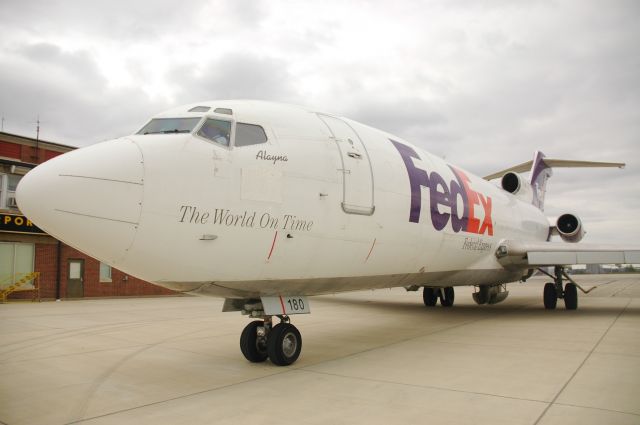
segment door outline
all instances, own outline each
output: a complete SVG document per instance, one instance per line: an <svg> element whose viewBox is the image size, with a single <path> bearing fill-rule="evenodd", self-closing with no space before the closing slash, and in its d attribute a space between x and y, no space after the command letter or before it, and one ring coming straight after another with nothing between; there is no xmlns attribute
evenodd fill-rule
<svg viewBox="0 0 640 425"><path fill-rule="evenodd" d="M84 298L84 283L85 267L85 263L84 259L73 259L69 258L67 261L67 298ZM72 279L71 274L72 270L71 263L79 263L80 267L80 277Z"/></svg>
<svg viewBox="0 0 640 425"><path fill-rule="evenodd" d="M337 117L325 114L318 113L316 114L328 129L338 149L342 167L339 171L342 171L343 179L342 178L343 193L341 207L345 213L370 216L374 214L375 210L375 182L371 160L366 146L354 128L347 122ZM369 180L371 184L371 206L356 205L347 203L347 175L352 173L348 170L345 161L345 156L349 156L355 160L366 160L369 172ZM348 138L344 140L337 137L335 132L325 118L336 120L344 124L353 133L364 153L364 157L358 153L348 152L343 149L341 142L346 143L347 139L353 146L353 142Z"/></svg>

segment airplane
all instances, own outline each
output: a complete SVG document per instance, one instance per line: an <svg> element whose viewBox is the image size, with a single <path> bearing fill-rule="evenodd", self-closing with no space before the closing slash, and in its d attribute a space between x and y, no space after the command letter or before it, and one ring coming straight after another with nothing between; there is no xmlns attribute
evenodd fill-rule
<svg viewBox="0 0 640 425"><path fill-rule="evenodd" d="M42 229L71 246L129 274L179 292L225 298L223 311L239 311L253 320L241 331L240 349L247 360L285 366L296 362L303 346L300 332L291 322L291 315L311 313L308 296L358 290L399 287L422 291L424 306L453 307L456 286L474 286L473 299L479 304L495 304L507 298L506 283L526 280L538 269L553 280L544 286L544 308L553 309L561 298L569 311L578 308L578 284L565 272L568 265L599 263L640 263L640 251L622 247L578 244L586 232L579 217L567 212L551 222L544 212L545 187L554 167L621 167L625 164L550 159L537 151L533 160L481 178L419 148L401 138L348 119L302 107L263 101L236 100L203 102L173 108L153 117L137 133L75 150L38 165L20 181L16 194L20 210ZM550 242L555 234L565 242ZM530 179L520 174L529 171Z"/></svg>

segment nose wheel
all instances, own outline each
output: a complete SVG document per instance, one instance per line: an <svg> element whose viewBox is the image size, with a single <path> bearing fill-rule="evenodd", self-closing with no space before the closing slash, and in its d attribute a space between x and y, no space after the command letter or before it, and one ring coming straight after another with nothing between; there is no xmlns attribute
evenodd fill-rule
<svg viewBox="0 0 640 425"><path fill-rule="evenodd" d="M300 353L302 345L301 336L296 327L289 323L280 323L273 328L267 339L267 349L268 355L272 363L279 366L286 366L291 364L296 361Z"/></svg>
<svg viewBox="0 0 640 425"><path fill-rule="evenodd" d="M241 335L240 342L240 347L243 354L248 361L256 363L265 361L268 357L273 364L280 366L286 366L295 362L300 354L302 346L301 334L295 326L290 323L288 316L279 316L282 322L272 327L272 318L269 316L262 320L257 320L250 323L245 327Z"/></svg>
<svg viewBox="0 0 640 425"><path fill-rule="evenodd" d="M241 334L240 341L240 345L241 351L245 358L251 362L257 363L265 361L268 357L267 348L267 341L265 331L265 325L263 321L256 320L250 323L245 327Z"/></svg>

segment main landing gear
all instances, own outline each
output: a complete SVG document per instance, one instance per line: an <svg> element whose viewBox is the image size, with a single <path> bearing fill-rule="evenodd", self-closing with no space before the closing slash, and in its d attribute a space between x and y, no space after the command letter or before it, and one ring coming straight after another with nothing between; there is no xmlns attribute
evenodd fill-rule
<svg viewBox="0 0 640 425"><path fill-rule="evenodd" d="M538 270L555 280L552 282L546 283L544 287L543 298L545 309L556 309L558 299L563 299L566 310L576 310L578 306L578 289L587 294L592 288L588 292L583 289L567 274L562 266L554 266L554 276L541 269ZM568 280L563 289L563 280Z"/></svg>
<svg viewBox="0 0 640 425"><path fill-rule="evenodd" d="M252 362L262 362L269 358L273 364L280 366L286 366L295 362L300 354L302 346L301 334L296 327L289 323L289 316L277 316L282 321L274 326L272 323L272 316L266 316L261 320L253 321L246 326L243 331L240 338L240 346L242 353L246 359Z"/></svg>
<svg viewBox="0 0 640 425"><path fill-rule="evenodd" d="M423 287L423 299L425 306L432 307L436 305L439 299L441 304L444 307L452 307L454 303L455 296L455 292L453 287L436 288L427 287Z"/></svg>

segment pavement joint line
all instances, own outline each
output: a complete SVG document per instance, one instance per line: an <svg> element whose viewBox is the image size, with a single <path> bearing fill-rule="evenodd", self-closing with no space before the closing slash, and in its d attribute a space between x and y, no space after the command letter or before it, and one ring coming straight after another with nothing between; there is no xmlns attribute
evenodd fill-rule
<svg viewBox="0 0 640 425"><path fill-rule="evenodd" d="M611 295L611 297L615 297L621 292L625 291L631 287L631 286L635 284L632 283L628 283L627 286L624 287L618 290Z"/></svg>
<svg viewBox="0 0 640 425"><path fill-rule="evenodd" d="M70 414L71 417L75 416L80 417L85 414L91 399L96 392L110 376L124 364L134 357L145 351L158 346L166 342L179 337L200 332L200 329L186 334L174 335L157 342L149 344L143 344L140 348L133 351L127 355L121 358L105 371L103 372L91 382L89 389L87 390L83 401L78 406L74 408Z"/></svg>
<svg viewBox="0 0 640 425"><path fill-rule="evenodd" d="M440 328L423 334L412 336L388 343L355 352L335 359L327 360L304 366L301 366L300 369L316 366L323 363L326 363L345 359L376 350L407 342L420 338L428 337L442 332L462 327L471 323L475 324L483 321L492 319L496 317L507 315L514 312L514 310L508 310L509 311L500 310L498 314L485 317L481 319L470 319L454 325ZM515 309L515 311L522 310L533 304L525 304Z"/></svg>
<svg viewBox="0 0 640 425"><path fill-rule="evenodd" d="M21 345L21 346L13 348L0 352L0 356L3 355L13 353L27 348L31 348L47 344L53 341L59 340L60 338L65 339L78 336L82 336L86 334L94 335L100 332L117 330L123 328L131 327L130 324L125 325L120 324L111 326L103 325L92 327L83 328L80 330L71 330L40 338L36 337L14 343L9 346ZM13 357L9 357L3 360L10 360ZM32 342L28 344L23 344L27 342ZM39 340L36 342L33 340Z"/></svg>
<svg viewBox="0 0 640 425"><path fill-rule="evenodd" d="M573 407L587 409L602 411L607 412L617 413L634 416L640 417L640 414L635 413L603 408L588 406L579 405L566 403L556 403L556 405L561 406Z"/></svg>
<svg viewBox="0 0 640 425"><path fill-rule="evenodd" d="M78 329L68 330L44 337L34 337L12 343L9 347L20 345L20 346L6 350L0 352L0 356L22 350L27 348L31 348L50 343L53 340L65 339L87 335L102 335L102 334L116 331L127 328L132 328L150 325L168 321L175 322L175 319L169 318L161 320L137 321L125 322L112 325L104 325L90 326ZM15 357L11 356L5 359L0 359L0 364ZM203 323L207 324L209 323L203 320ZM208 329L204 328L203 332Z"/></svg>
<svg viewBox="0 0 640 425"><path fill-rule="evenodd" d="M576 353L585 353L590 350L581 350L577 349L573 350L567 349L556 349L533 347L526 347L525 350L530 351L553 352ZM441 343L457 345L468 345L482 347L495 347L497 346L489 344L481 343L468 342L450 341L442 341L434 340ZM502 345L497 348L517 348L521 347L514 343L510 345Z"/></svg>
<svg viewBox="0 0 640 425"><path fill-rule="evenodd" d="M640 357L640 353L636 354L628 353L623 353L608 351L598 351L594 353L598 355L614 356L636 358Z"/></svg>
<svg viewBox="0 0 640 425"><path fill-rule="evenodd" d="M602 335L593 347L563 386L557 393L538 418L533 425L537 425L542 419L571 382L586 363L588 359L592 356L597 348L606 336L611 329L626 310L631 303L632 299L629 299L625 307L620 310L615 318L607 329Z"/></svg>
<svg viewBox="0 0 640 425"><path fill-rule="evenodd" d="M453 392L458 393L469 394L506 399L531 402L546 404L548 402L544 400L532 399L517 397L474 391L470 391L444 387L428 385L422 385L409 383L405 383L380 379L371 378L356 376L352 376L306 369L303 368L299 370L316 374L338 377L348 379L358 380L371 382L404 386L415 388L429 389Z"/></svg>
<svg viewBox="0 0 640 425"><path fill-rule="evenodd" d="M123 346L92 350L73 353L63 353L54 355L39 357L31 357L13 361L0 361L0 365L14 365L27 362L53 359L63 357L67 357L80 356L88 354L92 354L111 351L128 350L134 349L138 347L145 347L150 345L154 346L163 344L164 343L157 344L135 343L137 342L130 341L132 345ZM206 354L180 348L176 347L162 347L165 349L191 353L194 354L198 354L206 356ZM211 337L196 338L199 339L206 339ZM231 334L220 335L223 336L228 336Z"/></svg>
<svg viewBox="0 0 640 425"><path fill-rule="evenodd" d="M0 365L18 365L21 363L45 360L58 358L63 357L68 357L79 356L87 354L92 354L109 351L116 351L121 350L132 349L144 345L136 342L135 345L127 346L123 346L115 348L109 348L99 349L74 353L63 353L55 355L40 357L35 357L23 358L18 360L12 361L4 361L0 362Z"/></svg>
<svg viewBox="0 0 640 425"><path fill-rule="evenodd" d="M83 351L72 353L63 353L54 355L37 357L21 358L16 361L14 356L4 360L0 360L0 365L14 365L27 362L51 359L62 357L77 356L96 353L129 349L150 345L151 344L141 343L123 339L119 339L120 341L129 342L134 345L130 345L98 349L87 351ZM176 341L206 339L211 339L210 335L206 336L180 339L181 338L175 338ZM174 347L163 347L166 349L171 349L179 351L188 352L194 354L205 354ZM217 334L214 336L226 336L235 335L235 333L227 333L223 334ZM204 329L199 332L203 332L208 329ZM185 336L182 333L179 337ZM155 345L160 345L165 342L160 343Z"/></svg>
<svg viewBox="0 0 640 425"><path fill-rule="evenodd" d="M276 376L294 372L296 369L286 369L281 371L277 371L273 373L258 377L232 383L218 387L206 389L191 393L152 402L141 405L102 414L91 417L78 419L70 422L67 422L66 425L71 425L89 421L136 410L156 405L158 405L186 398L192 397L233 387L258 381Z"/></svg>

